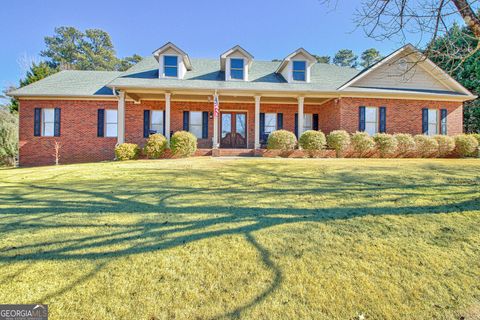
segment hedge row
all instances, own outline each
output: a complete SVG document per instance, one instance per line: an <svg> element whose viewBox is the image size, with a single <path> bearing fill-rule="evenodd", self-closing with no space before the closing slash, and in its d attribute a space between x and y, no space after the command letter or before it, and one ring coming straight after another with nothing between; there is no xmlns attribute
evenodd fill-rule
<svg viewBox="0 0 480 320"><path fill-rule="evenodd" d="M378 133L373 136L369 136L366 132L358 132L350 134L342 130L333 131L326 136L322 132L318 131L309 130L304 132L298 141L298 146L304 150L308 156L314 156L323 150L327 148L335 150L337 157L341 157L347 151L353 151L356 155L361 157L370 156L377 154L381 157L391 157L395 156L400 157L408 156L421 157L438 157L457 156L461 157L474 156L478 155L478 148L480 141L480 134L463 134L452 137L443 135L429 136L425 135L395 134ZM284 130L279 130L271 133L268 138L267 144L267 148L285 151L289 151L294 150L297 146L296 136L291 132Z"/></svg>
<svg viewBox="0 0 480 320"><path fill-rule="evenodd" d="M115 150L116 160L130 160L137 159L142 152L148 159L158 159L164 157L169 150L173 156L180 157L189 157L193 155L197 148L197 138L192 133L185 131L178 131L172 135L170 142L170 149L166 137L161 134L153 134L148 138L144 148L142 150L137 144L125 143L116 146Z"/></svg>

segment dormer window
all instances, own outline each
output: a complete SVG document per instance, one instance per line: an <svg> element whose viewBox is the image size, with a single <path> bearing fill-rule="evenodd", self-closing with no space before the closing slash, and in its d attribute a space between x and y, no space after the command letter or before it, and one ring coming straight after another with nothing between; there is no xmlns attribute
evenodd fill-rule
<svg viewBox="0 0 480 320"><path fill-rule="evenodd" d="M306 81L306 61L293 61L293 67L292 72L293 80L296 81Z"/></svg>
<svg viewBox="0 0 480 320"><path fill-rule="evenodd" d="M187 54L179 48L169 41L168 43L153 52L154 57L158 62L158 74L159 78L170 78L183 79L188 71L192 70L191 62Z"/></svg>
<svg viewBox="0 0 480 320"><path fill-rule="evenodd" d="M226 81L249 81L249 69L251 68L253 60L253 56L241 47L237 45L223 53L220 57L220 70L224 72Z"/></svg>
<svg viewBox="0 0 480 320"><path fill-rule="evenodd" d="M242 80L244 80L244 59L238 58L234 58L230 59L230 73L231 79Z"/></svg>
<svg viewBox="0 0 480 320"><path fill-rule="evenodd" d="M311 70L313 66L317 61L316 58L304 49L300 48L295 51L289 55L281 62L276 71L277 74L281 74L288 83L292 83L301 82L309 83L311 76Z"/></svg>
<svg viewBox="0 0 480 320"><path fill-rule="evenodd" d="M177 78L178 76L178 57L176 56L169 56L165 55L164 58L164 73L165 77L172 77Z"/></svg>

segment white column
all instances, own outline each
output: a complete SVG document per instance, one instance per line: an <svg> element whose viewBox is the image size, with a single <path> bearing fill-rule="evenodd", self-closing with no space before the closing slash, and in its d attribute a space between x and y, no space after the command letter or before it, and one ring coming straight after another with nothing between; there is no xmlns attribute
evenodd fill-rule
<svg viewBox="0 0 480 320"><path fill-rule="evenodd" d="M254 126L255 130L254 141L254 148L256 149L260 149L260 98L262 97L258 96L255 96L255 119Z"/></svg>
<svg viewBox="0 0 480 320"><path fill-rule="evenodd" d="M298 97L298 119L297 124L298 136L299 139L301 135L302 135L304 127L303 120L304 122L304 97Z"/></svg>
<svg viewBox="0 0 480 320"><path fill-rule="evenodd" d="M171 116L170 118L171 110L171 93L165 93L165 124L164 122L165 130L165 135L167 139L168 143L170 140L170 130L171 132L170 126L171 120L170 122Z"/></svg>
<svg viewBox="0 0 480 320"><path fill-rule="evenodd" d="M117 143L122 145L125 141L125 92L121 91L120 90L118 97L117 118Z"/></svg>
<svg viewBox="0 0 480 320"><path fill-rule="evenodd" d="M218 133L219 129L219 116L220 110L216 115L214 104L213 106L214 109L213 114L213 128L212 147L214 149L218 149L219 147Z"/></svg>

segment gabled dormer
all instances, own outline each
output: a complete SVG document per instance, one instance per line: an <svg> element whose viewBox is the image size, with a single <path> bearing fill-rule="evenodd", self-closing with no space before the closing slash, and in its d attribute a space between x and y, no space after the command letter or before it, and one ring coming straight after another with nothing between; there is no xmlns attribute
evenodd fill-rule
<svg viewBox="0 0 480 320"><path fill-rule="evenodd" d="M275 73L279 73L290 83L306 83L310 82L310 78L311 68L316 62L316 58L303 48L300 48L295 51L286 57L281 63Z"/></svg>
<svg viewBox="0 0 480 320"><path fill-rule="evenodd" d="M168 43L153 52L153 54L159 63L159 78L183 79L187 70L190 71L192 68L190 60L187 54L182 50L169 41Z"/></svg>
<svg viewBox="0 0 480 320"><path fill-rule="evenodd" d="M249 70L252 64L253 60L253 56L248 52L244 49L238 45L228 50L220 56L220 69L225 72L225 81L248 81Z"/></svg>

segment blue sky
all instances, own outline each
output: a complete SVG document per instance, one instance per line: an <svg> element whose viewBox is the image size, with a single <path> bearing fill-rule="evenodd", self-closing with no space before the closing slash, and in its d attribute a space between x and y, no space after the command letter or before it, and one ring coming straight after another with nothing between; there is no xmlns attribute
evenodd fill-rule
<svg viewBox="0 0 480 320"><path fill-rule="evenodd" d="M260 60L278 58L282 58L299 47L304 47L312 53L322 55L333 55L338 49L349 48L359 54L369 47L375 47L385 55L397 48L402 44L391 41L380 42L367 38L361 30L355 30L355 25L352 20L360 1L348 0L339 0L336 8L324 6L320 0L297 0L293 1L273 0L245 0L239 1L219 0L149 1L145 0L127 1L118 0L112 1L85 0L79 1L51 0L33 1L7 1L3 3L0 15L0 32L2 43L0 54L0 88L18 84L18 79L24 76L24 62L40 58L39 53L44 47L44 36L53 34L54 28L58 26L73 26L79 29L98 28L105 30L111 35L118 56L122 57L135 53L145 56L168 41L172 41L185 51L192 57L209 57L214 58L238 43ZM415 35L411 35L410 41L416 43Z"/></svg>

